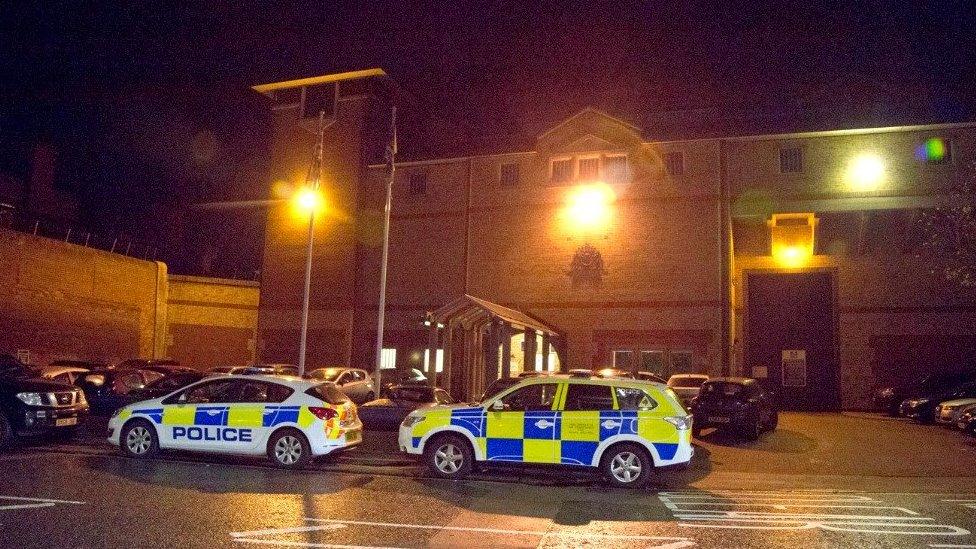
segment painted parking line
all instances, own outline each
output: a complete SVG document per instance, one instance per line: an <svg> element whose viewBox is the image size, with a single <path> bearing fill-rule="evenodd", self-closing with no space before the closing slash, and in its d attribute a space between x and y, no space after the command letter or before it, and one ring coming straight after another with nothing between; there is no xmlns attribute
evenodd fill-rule
<svg viewBox="0 0 976 549"><path fill-rule="evenodd" d="M87 502L44 498L37 498L18 496L0 495L0 511L10 511L51 507L59 504L74 505L83 505ZM18 503L3 504L4 501L16 502Z"/></svg>
<svg viewBox="0 0 976 549"><path fill-rule="evenodd" d="M659 493L658 497L682 527L742 530L816 530L870 534L935 536L962 536L971 534L968 530L952 525L935 523L935 519L921 516L918 512L904 507L892 506L868 496L849 493L818 493L787 491L753 492L710 492L676 491Z"/></svg>
<svg viewBox="0 0 976 549"><path fill-rule="evenodd" d="M581 544L585 542L595 543L620 542L657 542L657 545L643 545L649 549L681 549L697 545L694 541L686 537L624 534L593 533L564 530L532 530L401 523L337 519L305 518L313 525L235 532L230 534L234 542L242 543L302 547L322 547L352 549L376 549L384 546L348 545L287 540L274 537L298 533L307 533L323 531L335 531L350 527L357 527L375 530L387 529L445 531L472 534L539 537L542 541L553 539Z"/></svg>

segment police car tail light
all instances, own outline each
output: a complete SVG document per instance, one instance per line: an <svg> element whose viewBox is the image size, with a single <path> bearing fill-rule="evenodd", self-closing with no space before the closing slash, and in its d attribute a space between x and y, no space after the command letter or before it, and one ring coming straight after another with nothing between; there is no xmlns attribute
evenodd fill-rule
<svg viewBox="0 0 976 549"><path fill-rule="evenodd" d="M691 426L692 420L692 416L670 416L662 418L669 423L675 426L677 430L688 430Z"/></svg>
<svg viewBox="0 0 976 549"><path fill-rule="evenodd" d="M318 418L324 420L328 420L336 418L338 416L338 412L334 409L330 408L318 407L309 407L309 411Z"/></svg>

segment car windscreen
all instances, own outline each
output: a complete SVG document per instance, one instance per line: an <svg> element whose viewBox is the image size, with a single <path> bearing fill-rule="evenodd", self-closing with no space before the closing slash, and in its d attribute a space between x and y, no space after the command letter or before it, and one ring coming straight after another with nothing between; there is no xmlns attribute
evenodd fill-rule
<svg viewBox="0 0 976 549"><path fill-rule="evenodd" d="M173 391L202 379L202 375L190 374L174 374L157 380L146 385L145 391L150 392L154 392L165 393Z"/></svg>
<svg viewBox="0 0 976 549"><path fill-rule="evenodd" d="M392 397L395 400L404 400L414 402L433 402L434 400L433 389L429 387L400 387L393 390Z"/></svg>
<svg viewBox="0 0 976 549"><path fill-rule="evenodd" d="M672 387L687 388L692 388L701 386L708 379L697 377L682 377L678 378L673 378L669 381L668 385Z"/></svg>
<svg viewBox="0 0 976 549"><path fill-rule="evenodd" d="M348 397L331 383L325 383L323 384L317 385L307 390L306 394L322 400L327 403L334 405L343 404L350 401Z"/></svg>
<svg viewBox="0 0 976 549"><path fill-rule="evenodd" d="M339 368L324 368L322 369L315 370L312 377L322 380L331 382L335 382L343 372L343 370Z"/></svg>
<svg viewBox="0 0 976 549"><path fill-rule="evenodd" d="M483 402L497 395L507 389L517 384L520 380L516 378L510 378L508 379L504 378L494 381L486 390L479 401Z"/></svg>
<svg viewBox="0 0 976 549"><path fill-rule="evenodd" d="M746 387L741 384L726 382L710 382L701 385L701 397L706 399L717 398L742 398L746 393Z"/></svg>

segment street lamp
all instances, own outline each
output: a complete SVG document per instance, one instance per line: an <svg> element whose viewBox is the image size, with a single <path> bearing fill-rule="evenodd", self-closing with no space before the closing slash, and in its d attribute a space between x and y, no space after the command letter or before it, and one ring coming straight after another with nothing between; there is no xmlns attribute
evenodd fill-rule
<svg viewBox="0 0 976 549"><path fill-rule="evenodd" d="M316 212L324 203L319 187L319 182L315 181L295 192L292 203L297 211L308 215L308 225L306 259L303 296L301 329L299 346L298 369L298 376L304 376L307 342L309 303L314 232L314 224Z"/></svg>

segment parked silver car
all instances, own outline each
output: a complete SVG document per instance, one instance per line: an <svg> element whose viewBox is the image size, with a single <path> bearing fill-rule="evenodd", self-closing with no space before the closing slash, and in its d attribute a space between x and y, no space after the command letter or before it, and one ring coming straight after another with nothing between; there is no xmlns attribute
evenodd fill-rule
<svg viewBox="0 0 976 549"><path fill-rule="evenodd" d="M376 392L373 381L368 372L361 369L341 367L316 368L304 376L309 379L332 382L356 404L360 404L376 399Z"/></svg>

